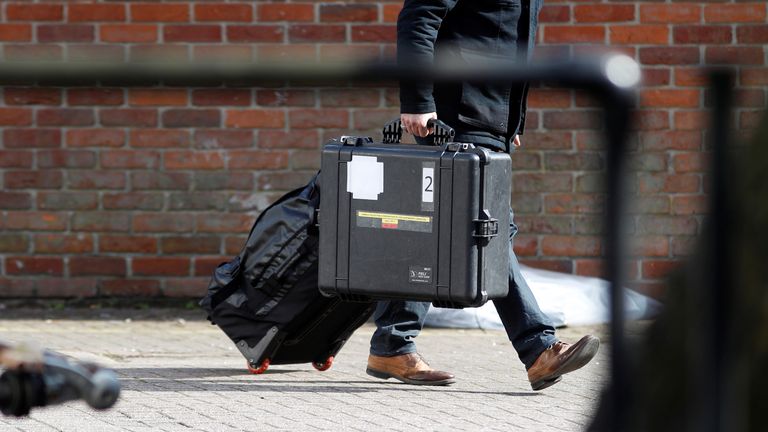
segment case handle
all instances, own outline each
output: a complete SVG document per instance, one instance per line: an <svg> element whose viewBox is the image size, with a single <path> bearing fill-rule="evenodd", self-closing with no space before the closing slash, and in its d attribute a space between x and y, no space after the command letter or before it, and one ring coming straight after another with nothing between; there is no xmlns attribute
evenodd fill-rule
<svg viewBox="0 0 768 432"><path fill-rule="evenodd" d="M453 138L455 135L455 130L439 119L431 119L427 121L427 126L434 129L432 136L434 145L443 145L452 142ZM383 142L393 144L401 142L403 133L402 123L398 117L397 119L393 120L385 125L382 132L383 136Z"/></svg>

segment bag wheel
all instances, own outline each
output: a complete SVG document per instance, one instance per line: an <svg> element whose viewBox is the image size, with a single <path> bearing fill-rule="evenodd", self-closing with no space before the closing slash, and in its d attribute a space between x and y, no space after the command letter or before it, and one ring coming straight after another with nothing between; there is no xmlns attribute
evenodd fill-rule
<svg viewBox="0 0 768 432"><path fill-rule="evenodd" d="M261 374L265 372L268 368L270 364L270 359L266 357L258 367L254 367L250 362L247 362L247 366L248 370L251 374Z"/></svg>
<svg viewBox="0 0 768 432"><path fill-rule="evenodd" d="M329 356L326 360L326 361L322 363L318 362L313 362L312 365L316 370L321 371L325 371L329 369L332 365L334 358L334 356Z"/></svg>

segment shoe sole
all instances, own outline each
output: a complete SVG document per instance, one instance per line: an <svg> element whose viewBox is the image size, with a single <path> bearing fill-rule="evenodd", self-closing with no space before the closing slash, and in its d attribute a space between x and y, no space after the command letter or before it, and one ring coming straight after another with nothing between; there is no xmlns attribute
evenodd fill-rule
<svg viewBox="0 0 768 432"><path fill-rule="evenodd" d="M365 369L367 374L376 378L382 379L386 380L390 378L393 378L407 384L416 385L438 386L442 386L451 384L455 382L455 379L451 378L443 380L435 381L427 381L413 380L381 371L369 368Z"/></svg>
<svg viewBox="0 0 768 432"><path fill-rule="evenodd" d="M559 382L564 374L572 372L579 369L589 363L596 354L599 348L600 343L599 339L595 337L590 337L585 343L583 347L579 349L577 353L568 358L559 368L549 375L545 376L531 384L532 390L537 391L542 390Z"/></svg>

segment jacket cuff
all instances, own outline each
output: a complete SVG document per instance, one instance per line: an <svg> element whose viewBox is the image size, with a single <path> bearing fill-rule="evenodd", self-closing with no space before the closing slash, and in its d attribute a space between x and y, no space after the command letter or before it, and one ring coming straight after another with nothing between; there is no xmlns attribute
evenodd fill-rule
<svg viewBox="0 0 768 432"><path fill-rule="evenodd" d="M420 114L436 112L436 106L434 102L409 103L401 101L400 113L405 114Z"/></svg>

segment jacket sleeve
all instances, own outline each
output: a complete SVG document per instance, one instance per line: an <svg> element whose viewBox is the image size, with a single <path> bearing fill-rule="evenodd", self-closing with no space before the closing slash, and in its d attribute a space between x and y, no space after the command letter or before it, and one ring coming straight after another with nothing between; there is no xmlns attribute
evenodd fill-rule
<svg viewBox="0 0 768 432"><path fill-rule="evenodd" d="M434 47L440 25L448 12L454 7L459 0L406 0L398 18L397 29L397 53L398 63L402 65L424 64L431 65L434 60ZM429 82L408 82L400 82L400 91L401 113L425 113L434 112L436 109L433 97L433 84Z"/></svg>

